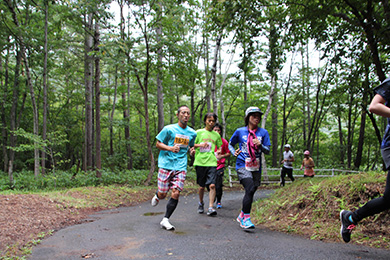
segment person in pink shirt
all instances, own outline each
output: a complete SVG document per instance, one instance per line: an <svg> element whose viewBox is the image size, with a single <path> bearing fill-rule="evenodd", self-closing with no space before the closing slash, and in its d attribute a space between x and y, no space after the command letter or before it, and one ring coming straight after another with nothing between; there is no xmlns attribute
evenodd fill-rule
<svg viewBox="0 0 390 260"><path fill-rule="evenodd" d="M219 147L215 149L217 160L217 169L216 190L216 195L217 209L218 209L222 208L221 199L222 199L223 189L223 181L224 173L226 158L230 157L230 152L228 146L228 142L226 139L222 138L222 132L223 134L222 126L218 123L216 123L213 129L214 131L219 133L221 137L222 141L222 145L219 153L217 151Z"/></svg>

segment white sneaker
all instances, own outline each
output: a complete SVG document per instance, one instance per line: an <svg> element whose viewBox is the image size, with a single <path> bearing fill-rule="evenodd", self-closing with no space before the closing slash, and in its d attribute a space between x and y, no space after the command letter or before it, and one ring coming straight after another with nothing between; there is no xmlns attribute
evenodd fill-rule
<svg viewBox="0 0 390 260"><path fill-rule="evenodd" d="M170 223L168 218L164 217L162 221L160 223L161 227L167 230L175 230L175 227L172 225Z"/></svg>
<svg viewBox="0 0 390 260"><path fill-rule="evenodd" d="M159 197L158 199L157 194L155 194L151 201L151 205L154 207L158 205L159 201Z"/></svg>

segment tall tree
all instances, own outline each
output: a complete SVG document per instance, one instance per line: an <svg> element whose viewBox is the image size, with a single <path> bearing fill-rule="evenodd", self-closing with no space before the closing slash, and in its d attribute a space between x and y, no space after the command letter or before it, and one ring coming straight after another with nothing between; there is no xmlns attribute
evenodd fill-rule
<svg viewBox="0 0 390 260"><path fill-rule="evenodd" d="M33 133L35 136L39 136L39 132L38 111L35 93L31 77L31 73L27 54L26 47L23 35L19 34L15 37L17 37L19 41L20 49L21 56L24 62L25 68L26 69L27 83L30 93L31 100L33 113ZM37 176L39 175L39 149L37 141L34 141L34 175ZM13 21L17 29L21 30L21 26L18 19L15 8L14 4L10 0L6 0L9 9L12 14Z"/></svg>
<svg viewBox="0 0 390 260"><path fill-rule="evenodd" d="M42 124L42 138L43 142L45 142L47 138L47 124L48 102L48 98L47 73L48 45L48 18L49 14L48 12L49 6L49 2L48 0L44 0L44 14L45 19L44 34L44 53L43 76L43 91ZM46 163L46 150L42 149L41 157L41 161L42 175L46 174L45 173Z"/></svg>
<svg viewBox="0 0 390 260"><path fill-rule="evenodd" d="M93 50L93 14L92 12L85 15L85 21L84 19L85 29L84 54L84 70L85 92L85 139L84 170L90 170L93 166L93 77L93 58L91 54Z"/></svg>

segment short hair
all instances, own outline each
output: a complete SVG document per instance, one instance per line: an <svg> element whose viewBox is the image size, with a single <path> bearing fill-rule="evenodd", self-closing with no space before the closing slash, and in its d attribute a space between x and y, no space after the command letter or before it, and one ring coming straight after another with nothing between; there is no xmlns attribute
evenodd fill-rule
<svg viewBox="0 0 390 260"><path fill-rule="evenodd" d="M181 110L181 108L185 107L190 108L186 105L182 105L178 108L177 113L178 114L179 114Z"/></svg>
<svg viewBox="0 0 390 260"><path fill-rule="evenodd" d="M223 129L221 124L217 123L215 123L214 128L217 127L220 129L221 133L220 135L222 136L223 132Z"/></svg>
<svg viewBox="0 0 390 260"><path fill-rule="evenodd" d="M206 122L206 119L209 117L213 117L215 121L217 121L217 117L218 118L216 114L214 113L206 113L203 119L204 122Z"/></svg>

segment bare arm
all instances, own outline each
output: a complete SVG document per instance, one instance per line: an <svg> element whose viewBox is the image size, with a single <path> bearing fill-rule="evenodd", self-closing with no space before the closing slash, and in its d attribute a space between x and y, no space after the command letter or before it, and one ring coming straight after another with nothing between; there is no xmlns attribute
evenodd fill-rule
<svg viewBox="0 0 390 260"><path fill-rule="evenodd" d="M380 95L378 94L376 94L372 100L370 105L369 106L369 111L375 114L388 118L390 118L390 108L385 105L386 100Z"/></svg>
<svg viewBox="0 0 390 260"><path fill-rule="evenodd" d="M157 141L156 146L159 150L170 151L176 153L180 151L180 145L178 144L173 145L175 146L169 146L159 141Z"/></svg>

